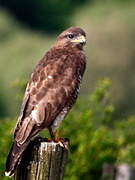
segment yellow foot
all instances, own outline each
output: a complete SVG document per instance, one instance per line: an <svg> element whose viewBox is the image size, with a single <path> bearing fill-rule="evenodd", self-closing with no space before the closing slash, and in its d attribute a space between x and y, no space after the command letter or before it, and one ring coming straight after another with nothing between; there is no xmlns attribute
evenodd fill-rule
<svg viewBox="0 0 135 180"><path fill-rule="evenodd" d="M62 138L58 137L60 138L53 138L52 140L57 143L62 147L68 150L68 148L69 140L66 138Z"/></svg>

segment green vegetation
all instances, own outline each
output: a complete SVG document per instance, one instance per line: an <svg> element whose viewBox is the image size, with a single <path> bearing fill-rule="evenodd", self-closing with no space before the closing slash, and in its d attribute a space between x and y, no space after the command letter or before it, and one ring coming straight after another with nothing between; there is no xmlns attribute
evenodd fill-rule
<svg viewBox="0 0 135 180"><path fill-rule="evenodd" d="M114 107L111 102L110 92L109 94L110 81L107 79L103 79L105 80L99 82L97 88L92 94L87 102L90 107L83 109L83 104L78 102L74 110L70 114L62 126L61 132L64 132L64 136L69 137L71 141L71 148L70 161L66 173L65 179L69 180L81 180L82 178L86 180L96 180L101 179L101 173L103 164L106 163L118 164L121 163L128 163L135 166L134 155L135 157L135 143L134 139L135 135L135 117L132 117L126 120L116 121L113 120Z"/></svg>
<svg viewBox="0 0 135 180"><path fill-rule="evenodd" d="M135 135L135 117L131 117L126 120L116 121L113 120L114 107L111 102L110 87L110 82L107 78L103 80L98 82L97 87L93 93L92 93L87 101L87 107L85 107L79 100L73 110L69 114L63 123L60 132L63 137L67 137L70 139L71 147L70 159L66 171L65 180L81 180L82 178L86 180L97 180L101 178L101 172L103 163L111 163L116 164L123 163L127 163L135 165L135 159L134 161L135 153L135 143L134 139ZM0 120L2 123L0 127L1 137L0 142L1 146L0 151L1 156L0 157L0 179L7 180L8 178L4 177L4 166L5 160L11 144L11 139L13 128L15 124L15 121L9 119ZM47 137L49 132L43 131L40 135Z"/></svg>
<svg viewBox="0 0 135 180"><path fill-rule="evenodd" d="M11 119L1 119L0 122L1 122L0 131L0 138L1 136L0 141L0 179L2 180L6 180L9 178L4 177L4 173L6 158L12 141L11 141L13 129L14 127L15 121L14 121Z"/></svg>
<svg viewBox="0 0 135 180"><path fill-rule="evenodd" d="M124 4L122 0L109 1L90 1L85 1L86 5L81 8L78 4L74 10L74 16L69 16L72 25L76 25L85 29L87 33L87 40L86 53L88 58L87 69L82 86L81 93L76 105L64 121L60 130L61 135L70 139L71 144L69 165L67 166L65 180L96 180L100 179L103 163L114 163L112 164L127 163L135 165L135 117L135 84L134 86L135 78L134 74L135 64L135 48L134 44L135 30L135 4L132 0L128 1L124 0ZM0 94L0 170L0 180L8 180L4 175L4 170L5 162L12 140L12 135L18 114L27 79L28 79L34 66L37 62L51 46L56 36L51 36L35 30L28 29L18 21L6 10L0 9ZM47 131L43 131L41 134L46 137L50 136ZM65 19L62 15L59 21L65 26L61 18ZM112 85L108 79L103 77L110 77ZM54 21L51 23L58 23ZM104 79L101 81L98 79ZM54 13L53 18L55 19Z"/></svg>
<svg viewBox="0 0 135 180"><path fill-rule="evenodd" d="M86 30L87 34L87 40L86 53L88 58L87 67L83 83L81 94L81 99L84 101L93 89L96 81L104 77L109 77L112 81L112 93L115 94L112 101L115 103L117 116L126 115L130 113L134 114L135 98L135 88L134 84L135 80L134 71L134 63L135 55L134 57L135 48L134 44L135 30L135 7L134 3L111 3L108 0L105 4L101 3L89 4L85 7L76 9L75 16L72 16L73 26L75 25L80 26ZM0 63L0 70L1 74L0 79L1 86L0 95L0 117L13 117L18 114L20 104L16 103L14 94L16 93L12 85L19 79L29 79L30 74L34 66L38 61L51 46L56 36L50 36L46 34L42 34L37 31L30 31L17 21L6 11L0 9L0 56L1 54ZM9 103L13 102L14 106ZM126 111L122 112L124 108Z"/></svg>

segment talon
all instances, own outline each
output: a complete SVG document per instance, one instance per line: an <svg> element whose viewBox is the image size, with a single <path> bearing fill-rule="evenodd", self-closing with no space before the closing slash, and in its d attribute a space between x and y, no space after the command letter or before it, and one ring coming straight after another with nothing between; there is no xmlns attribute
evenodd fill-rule
<svg viewBox="0 0 135 180"><path fill-rule="evenodd" d="M59 145L67 150L68 150L68 146L69 140L66 138L60 138L57 131L53 131L51 127L48 128L51 135L51 139L49 139L49 142L52 142L53 141L59 144Z"/></svg>
<svg viewBox="0 0 135 180"><path fill-rule="evenodd" d="M68 146L66 142L64 145L64 147L67 151L68 150Z"/></svg>
<svg viewBox="0 0 135 180"><path fill-rule="evenodd" d="M62 147L64 148L65 147L63 143L60 141L58 141L58 144Z"/></svg>
<svg viewBox="0 0 135 180"><path fill-rule="evenodd" d="M64 140L66 139L60 138L58 142L59 145L67 150L68 150L68 142L66 141Z"/></svg>
<svg viewBox="0 0 135 180"><path fill-rule="evenodd" d="M68 145L67 141L66 140L65 142L63 138L59 138L55 139L54 137L53 141L57 143L63 148L67 149L68 151Z"/></svg>

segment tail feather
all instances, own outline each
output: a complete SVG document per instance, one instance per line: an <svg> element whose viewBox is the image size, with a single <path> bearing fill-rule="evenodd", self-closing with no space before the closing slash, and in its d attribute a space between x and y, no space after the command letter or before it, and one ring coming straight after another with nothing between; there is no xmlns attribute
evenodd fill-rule
<svg viewBox="0 0 135 180"><path fill-rule="evenodd" d="M24 144L20 146L18 146L16 141L15 141L12 146L7 158L6 165L5 176L9 176L10 177L14 175L16 168L19 163L21 159L21 157L23 153L26 148L26 144Z"/></svg>

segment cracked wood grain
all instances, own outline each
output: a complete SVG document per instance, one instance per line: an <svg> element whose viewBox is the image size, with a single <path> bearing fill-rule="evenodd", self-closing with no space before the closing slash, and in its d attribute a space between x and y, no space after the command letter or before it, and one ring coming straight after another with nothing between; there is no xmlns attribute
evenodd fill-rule
<svg viewBox="0 0 135 180"><path fill-rule="evenodd" d="M30 143L30 144L27 149L24 153L21 161L16 171L14 178L14 180L63 180L65 166L66 166L68 158L68 150L62 147L57 143L53 142L48 142L47 139L44 139L40 137L39 137ZM65 141L68 147L68 140Z"/></svg>

